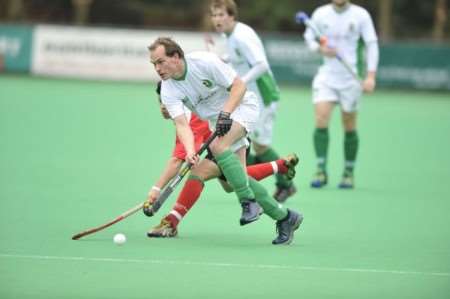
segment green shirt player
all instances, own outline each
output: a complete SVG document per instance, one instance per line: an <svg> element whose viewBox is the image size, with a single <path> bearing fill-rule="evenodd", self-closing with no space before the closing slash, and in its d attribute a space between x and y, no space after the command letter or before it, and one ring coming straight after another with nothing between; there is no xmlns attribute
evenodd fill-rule
<svg viewBox="0 0 450 299"><path fill-rule="evenodd" d="M327 173L326 169L329 138L328 133L328 126L332 111L336 104L340 106L344 131L344 145L345 167L342 179L339 185L340 188L354 188L353 171L356 159L359 140L357 135L356 120L359 101L362 92L372 92L375 87L375 79L379 54L377 37L370 14L362 7L352 4L347 0L332 0L331 3L317 8L312 14L311 21L317 30L314 32L309 26L305 32L304 37L310 49L321 53L324 57L324 61L313 81L313 102L315 106L315 119L314 146L318 162L318 170L311 184L312 188L320 188L327 183ZM342 62L337 59L337 54L355 74L357 69L358 49L361 41L366 47L367 73L366 78L361 82L355 78ZM317 31L321 33L321 42L317 42Z"/></svg>
<svg viewBox="0 0 450 299"><path fill-rule="evenodd" d="M218 136L209 147L215 158L219 167L236 194L242 206L241 225L251 223L259 218L259 204L267 215L276 221L278 236L271 243L276 244L287 244L291 242L295 230L300 226L303 216L296 212L283 207L268 194L264 187L252 178L248 178L244 169L245 163L246 134L251 132L257 122L259 111L257 97L251 92L246 90L246 86L233 69L218 58L215 54L208 52L193 52L185 56L180 46L170 38L161 37L155 40L149 47L150 59L162 81L161 99L174 122L178 136L186 151L186 162L196 164L200 161L194 150L194 137L184 110L185 106L202 119L207 120Z"/></svg>
<svg viewBox="0 0 450 299"><path fill-rule="evenodd" d="M279 158L278 154L271 147L273 131L273 127L279 98L279 89L270 68L262 42L254 30L247 25L237 21L237 6L233 0L213 0L210 5L211 19L216 31L223 34L226 39L226 44L227 52L224 56L223 59L231 64L245 83L248 89L252 91L257 95L260 106L260 112L255 129L250 135L255 155L250 155L247 160L248 164L253 164L261 162L268 162ZM273 197L280 202L284 202L287 198L295 193L296 189L292 181L281 175L276 175L276 190ZM206 43L213 44L212 39L208 39Z"/></svg>

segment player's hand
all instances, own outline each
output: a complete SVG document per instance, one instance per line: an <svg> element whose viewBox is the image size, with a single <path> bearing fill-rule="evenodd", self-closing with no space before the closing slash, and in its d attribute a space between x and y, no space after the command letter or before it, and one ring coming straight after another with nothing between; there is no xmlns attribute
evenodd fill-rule
<svg viewBox="0 0 450 299"><path fill-rule="evenodd" d="M232 124L232 120L230 117L230 113L228 112L221 111L218 117L218 119L216 125L216 131L218 136L222 136L226 135L231 128Z"/></svg>
<svg viewBox="0 0 450 299"><path fill-rule="evenodd" d="M196 165L198 164L200 159L199 155L194 152L188 152L186 155L185 159L187 163L189 163L195 166Z"/></svg>
<svg viewBox="0 0 450 299"><path fill-rule="evenodd" d="M370 93L374 91L376 85L375 78L371 77L373 76L368 76L363 82L363 91L367 93Z"/></svg>
<svg viewBox="0 0 450 299"><path fill-rule="evenodd" d="M336 57L337 53L337 52L335 48L328 47L326 44L322 44L322 42L319 49L320 53L324 56L331 57Z"/></svg>
<svg viewBox="0 0 450 299"><path fill-rule="evenodd" d="M160 195L160 190L155 189L157 188L152 187L148 193L147 198L147 202L150 204L148 205L152 205Z"/></svg>
<svg viewBox="0 0 450 299"><path fill-rule="evenodd" d="M171 117L167 109L164 104L160 104L160 111L164 119L171 119Z"/></svg>

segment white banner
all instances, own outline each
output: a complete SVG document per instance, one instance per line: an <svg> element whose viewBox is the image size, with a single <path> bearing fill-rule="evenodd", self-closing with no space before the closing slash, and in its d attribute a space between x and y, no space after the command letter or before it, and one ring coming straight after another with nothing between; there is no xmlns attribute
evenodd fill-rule
<svg viewBox="0 0 450 299"><path fill-rule="evenodd" d="M183 49L187 53L194 50L206 50L203 34L199 33L175 31L162 31L92 28L41 25L36 27L34 35L32 59L32 72L36 74L65 77L93 79L103 79L122 80L155 81L159 78L150 62L148 47L158 36L171 36Z"/></svg>

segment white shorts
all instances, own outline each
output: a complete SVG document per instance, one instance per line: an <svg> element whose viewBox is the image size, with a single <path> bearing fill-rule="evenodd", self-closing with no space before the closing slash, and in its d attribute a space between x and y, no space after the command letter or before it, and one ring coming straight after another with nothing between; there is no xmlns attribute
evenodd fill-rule
<svg viewBox="0 0 450 299"><path fill-rule="evenodd" d="M257 124L259 113L259 106L257 101L246 101L240 104L233 112L231 115L231 119L236 122L243 126L248 134L253 131ZM234 152L243 147L243 146L248 147L249 145L248 141L247 136L243 137L230 146L230 150ZM212 120L208 120L211 131L215 130L216 123L216 119Z"/></svg>
<svg viewBox="0 0 450 299"><path fill-rule="evenodd" d="M341 107L344 112L353 112L358 110L360 98L361 98L362 90L361 85L356 80L352 80L345 88L337 88L330 86L327 84L325 76L319 74L314 78L312 86L313 88L313 103L315 104L321 102L337 102Z"/></svg>
<svg viewBox="0 0 450 299"><path fill-rule="evenodd" d="M272 102L269 106L265 106L261 104L262 108L261 109L259 118L254 131L250 135L251 140L258 144L263 145L269 145L272 143L274 122L275 122L277 107L277 102Z"/></svg>

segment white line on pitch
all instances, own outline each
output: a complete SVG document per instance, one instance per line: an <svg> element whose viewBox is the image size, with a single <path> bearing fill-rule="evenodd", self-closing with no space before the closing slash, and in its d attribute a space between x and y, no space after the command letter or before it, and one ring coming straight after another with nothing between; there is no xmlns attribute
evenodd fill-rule
<svg viewBox="0 0 450 299"><path fill-rule="evenodd" d="M134 259L107 258L85 257L63 256L50 256L30 255L0 254L0 258L21 259L52 260L79 261L96 262L134 263L139 263L158 264L206 266L211 267L249 268L298 270L311 271L345 272L373 273L378 274L416 275L433 276L450 276L450 272L426 272L414 271L392 270L375 269L353 268L337 268L329 267L307 266L293 266L281 265L259 264L243 264L231 263L209 262L182 261L170 260L156 260Z"/></svg>

